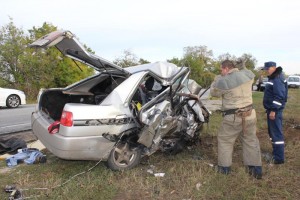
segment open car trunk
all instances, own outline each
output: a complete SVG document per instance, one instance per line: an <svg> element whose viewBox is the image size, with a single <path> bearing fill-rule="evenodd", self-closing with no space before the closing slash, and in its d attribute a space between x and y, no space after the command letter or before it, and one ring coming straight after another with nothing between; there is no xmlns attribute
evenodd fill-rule
<svg viewBox="0 0 300 200"><path fill-rule="evenodd" d="M46 113L47 114L55 121L60 120L61 115L65 104L70 103L80 103L91 104L95 104L94 98L93 100L94 95L78 95L64 94L63 90L57 90L59 89L55 90L48 90L44 91L42 95L40 96L39 105L39 109Z"/></svg>
<svg viewBox="0 0 300 200"><path fill-rule="evenodd" d="M63 89L51 89L43 90L39 98L39 109L45 113L51 118L55 121L60 120L65 104L69 103L73 103L95 105L99 105L114 89L126 79L125 77L117 75L114 76L109 74L101 74L103 75L98 75L91 78L88 78Z"/></svg>

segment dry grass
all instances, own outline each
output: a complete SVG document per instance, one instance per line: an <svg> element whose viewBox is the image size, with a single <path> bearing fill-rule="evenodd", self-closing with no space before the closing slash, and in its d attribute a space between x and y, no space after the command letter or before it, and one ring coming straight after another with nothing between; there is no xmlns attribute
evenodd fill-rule
<svg viewBox="0 0 300 200"><path fill-rule="evenodd" d="M204 129L200 144L175 156L167 156L159 152L148 158L144 158L142 163L133 170L121 172L112 172L102 162L91 171L75 178L63 186L47 190L31 190L23 192L26 197L31 196L35 199L111 199L115 200L156 199L172 199L176 200L193 199L300 199L300 191L299 187L300 179L300 129L295 129L300 123L300 90L290 90L289 99L284 115L284 132L286 140L286 164L278 166L272 165L263 160L264 175L262 180L256 180L247 174L242 163L240 142L236 142L233 158L233 174L226 176L217 173L209 164L215 164L217 160L216 134L221 120L220 114L216 113L212 114L210 126ZM0 182L1 187L14 184L21 188L51 188L64 182L77 173L84 171L96 164L96 162L80 161L66 161L57 158L45 150L48 160L47 164L20 165L6 172L4 162L0 161ZM258 116L258 134L263 152L271 152L272 148L268 136L264 110L261 104L263 93L255 92L253 96ZM155 177L146 171L151 168L156 172L165 172L165 177ZM0 192L0 199L8 199L8 193Z"/></svg>

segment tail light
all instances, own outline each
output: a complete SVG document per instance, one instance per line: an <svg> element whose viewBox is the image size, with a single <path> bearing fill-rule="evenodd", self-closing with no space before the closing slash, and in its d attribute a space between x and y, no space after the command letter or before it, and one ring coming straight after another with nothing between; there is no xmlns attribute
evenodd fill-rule
<svg viewBox="0 0 300 200"><path fill-rule="evenodd" d="M60 124L64 126L71 127L73 124L73 116L72 112L64 111L63 111L61 116L60 123Z"/></svg>

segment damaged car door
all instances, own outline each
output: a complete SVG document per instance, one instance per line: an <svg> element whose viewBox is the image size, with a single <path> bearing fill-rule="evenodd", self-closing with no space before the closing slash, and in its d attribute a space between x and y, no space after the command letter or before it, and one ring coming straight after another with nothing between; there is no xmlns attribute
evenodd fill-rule
<svg viewBox="0 0 300 200"><path fill-rule="evenodd" d="M114 170L120 170L133 167L139 163L137 159L135 163L131 162L129 157L123 155L132 155L133 153L138 151L140 156L149 156L159 150L171 154L175 154L183 150L188 145L193 144L199 140L200 131L204 123L208 123L210 112L202 103L200 99L200 93L201 87L194 81L188 79L189 70L186 68L181 71L171 79L165 80L168 84L168 87L155 96L152 100L143 105L140 109L136 108L138 110L137 119L139 123L134 140L120 140L120 145L117 144L112 151L108 160L109 167ZM157 79L157 83L161 80ZM132 166L128 165L130 162Z"/></svg>

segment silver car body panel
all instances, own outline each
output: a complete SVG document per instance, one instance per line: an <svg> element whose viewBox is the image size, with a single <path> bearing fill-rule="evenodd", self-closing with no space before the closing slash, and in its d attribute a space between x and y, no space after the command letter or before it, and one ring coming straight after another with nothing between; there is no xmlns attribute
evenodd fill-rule
<svg viewBox="0 0 300 200"><path fill-rule="evenodd" d="M117 135L124 131L129 129L135 126L132 120L132 115L130 112L128 107L124 107L120 105L110 105L106 106L96 105L74 104L66 104L63 111L69 111L73 113L73 119L74 123L72 127L65 127L61 125L59 133L64 136L68 137L79 136L98 136L104 133L108 133L110 134Z"/></svg>
<svg viewBox="0 0 300 200"><path fill-rule="evenodd" d="M162 118L158 118L164 116L158 114L165 112L171 112L171 109L170 102L165 100L166 101L159 102L161 103L156 104L147 110L141 113L141 122L142 122L147 125L151 125L155 127L161 122ZM156 123L155 124L155 125L152 124Z"/></svg>
<svg viewBox="0 0 300 200"><path fill-rule="evenodd" d="M141 135L138 141L140 143L148 147L150 147L154 142L154 149L158 148L159 143L165 134L167 134L172 128L176 127L177 121L172 117L171 116L172 111L170 102L165 100L161 102L157 104L156 104L147 110L142 113L141 114L142 123L146 124L141 131Z"/></svg>
<svg viewBox="0 0 300 200"><path fill-rule="evenodd" d="M183 90L182 92L185 93L189 93L196 94L200 99L200 94L201 88L194 80L188 80L187 85ZM200 101L192 100L188 102L188 103L192 108L197 115L200 121L203 122L205 121L202 111L201 107L203 106L198 102Z"/></svg>
<svg viewBox="0 0 300 200"><path fill-rule="evenodd" d="M43 117L41 112L34 112L32 115L32 129L34 133L47 149L55 155L60 158L71 160L98 160L102 159L105 160L108 158L109 154L115 143L109 141L101 136L78 136L66 137L60 133L56 134L49 134L46 127L48 127L51 123L51 119L50 121L45 117ZM82 132L83 134L85 130Z"/></svg>

